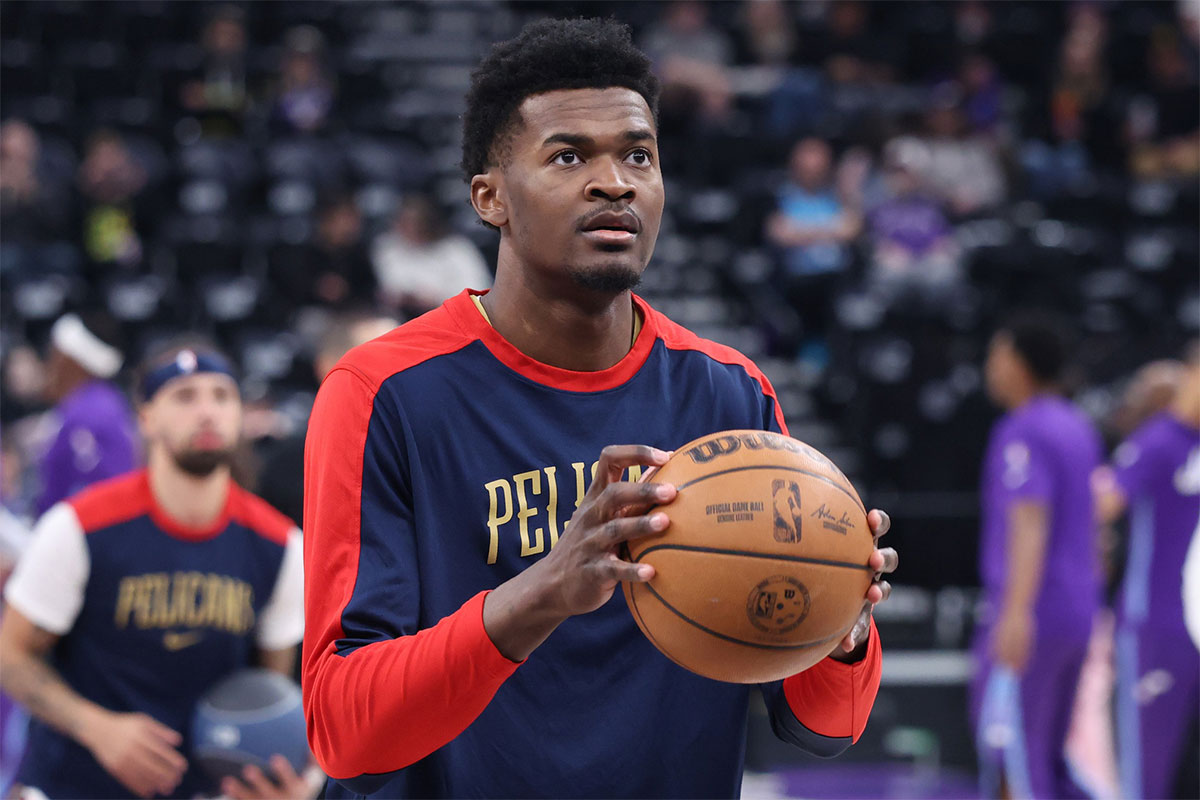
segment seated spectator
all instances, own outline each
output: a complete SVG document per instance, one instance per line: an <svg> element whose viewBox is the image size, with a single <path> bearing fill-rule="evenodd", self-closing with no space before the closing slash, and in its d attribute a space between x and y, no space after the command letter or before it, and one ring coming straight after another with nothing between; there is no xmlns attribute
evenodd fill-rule
<svg viewBox="0 0 1200 800"><path fill-rule="evenodd" d="M143 258L143 241L138 222L149 215L147 191L149 177L147 171L134 157L121 135L114 130L102 130L92 135L87 145L84 160L79 169L78 181L83 203L83 249L97 266L115 265L128 268L137 266Z"/></svg>
<svg viewBox="0 0 1200 800"><path fill-rule="evenodd" d="M364 226L362 213L352 195L338 195L324 202L318 213L316 233L312 244L272 274L276 285L297 305L323 305L338 308L349 308L368 301L374 291L370 260L363 240Z"/></svg>
<svg viewBox="0 0 1200 800"><path fill-rule="evenodd" d="M932 300L960 279L959 249L941 203L923 188L920 177L927 167L928 153L920 143L913 140L896 140L889 145L886 155L886 180L891 196L868 214L870 236L873 243L873 261L869 278L872 285L889 299L915 294Z"/></svg>
<svg viewBox="0 0 1200 800"><path fill-rule="evenodd" d="M258 494L272 506L282 512L299 525L303 516L303 488L304 446L307 430L307 422L303 426L282 436L262 438L254 444L261 463L256 488ZM347 313L330 319L318 344L313 362L315 385L319 385L342 357L351 349L385 334L397 326L398 321L389 317L373 314Z"/></svg>
<svg viewBox="0 0 1200 800"><path fill-rule="evenodd" d="M955 216L967 216L996 208L1006 198L1006 182L995 143L989 138L970 132L960 100L959 90L951 84L944 84L934 90L933 105L926 115L924 135L921 140L927 152L920 177L927 188L941 198Z"/></svg>
<svg viewBox="0 0 1200 800"><path fill-rule="evenodd" d="M26 246L68 238L69 188L46 174L41 163L41 143L37 132L24 120L12 119L0 126L0 222L5 244L16 244Z"/></svg>
<svg viewBox="0 0 1200 800"><path fill-rule="evenodd" d="M821 139L809 138L797 143L792 150L789 167L789 179L779 194L776 211L769 217L766 227L766 239L781 251L784 266L783 283L790 301L801 314L806 345L810 347L825 334L830 322L831 295L850 258L849 246L861 229L861 218L857 208L840 197L832 182L832 150L828 143Z"/></svg>
<svg viewBox="0 0 1200 800"><path fill-rule="evenodd" d="M180 103L183 109L196 115L199 119L205 134L212 136L235 136L243 133L244 117L250 103L247 87L247 71L246 67L247 37L244 12L236 6L228 5L217 8L202 31L201 42L203 61L198 74L185 82L180 91Z"/></svg>
<svg viewBox="0 0 1200 800"><path fill-rule="evenodd" d="M661 20L650 27L644 42L644 51L655 63L662 82L661 110L668 123L676 119L682 124L697 122L701 124L721 125L731 110L733 95L727 71L733 56L733 44L725 32L708 24L708 4L694 0L676 0L664 6Z"/></svg>
<svg viewBox="0 0 1200 800"><path fill-rule="evenodd" d="M311 26L304 25L291 29L285 37L285 50L270 109L270 128L276 134L305 134L317 132L326 127L335 99L334 85L327 75L324 63L324 40L319 31Z"/></svg>
<svg viewBox="0 0 1200 800"><path fill-rule="evenodd" d="M1002 133L999 129L1003 108L1003 84L995 63L987 56L977 51L965 55L959 66L958 80L963 93L962 109L969 130L974 134L996 141Z"/></svg>
<svg viewBox="0 0 1200 800"><path fill-rule="evenodd" d="M1132 146L1130 168L1136 176L1148 178L1177 177L1193 177L1200 173L1200 105L1196 101L1200 88L1195 68L1188 60L1179 32L1173 28L1162 27L1152 33L1147 55L1148 91L1136 97L1130 104L1127 127Z"/></svg>
<svg viewBox="0 0 1200 800"><path fill-rule="evenodd" d="M433 200L425 195L413 195L405 198L390 228L376 239L372 248L372 262L381 300L389 308L411 316L424 313L466 288L485 289L491 285L491 275L480 252L468 238L449 231L444 217Z"/></svg>

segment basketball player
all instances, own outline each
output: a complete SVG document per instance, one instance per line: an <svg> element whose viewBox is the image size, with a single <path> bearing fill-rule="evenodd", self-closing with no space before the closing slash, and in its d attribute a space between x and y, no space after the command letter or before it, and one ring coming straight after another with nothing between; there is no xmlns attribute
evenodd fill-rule
<svg viewBox="0 0 1200 800"><path fill-rule="evenodd" d="M1046 318L1030 316L1013 320L993 335L986 363L986 383L991 399L1008 412L993 428L983 466L980 559L985 606L976 637L977 668L971 691L984 797L1061 798L1084 796L1071 780L1063 752L1079 676L1101 595L1095 519L1088 474L1098 465L1102 449L1098 433L1080 410L1058 393L1066 358L1065 340L1056 325Z"/></svg>
<svg viewBox="0 0 1200 800"><path fill-rule="evenodd" d="M1111 521L1127 511L1130 517L1130 553L1116 604L1117 742L1123 797L1171 797L1200 701L1200 653L1190 640L1184 618L1182 566L1200 517L1200 346L1193 346L1168 409L1148 419L1115 451L1110 480L1098 479L1098 506L1105 521Z"/></svg>
<svg viewBox="0 0 1200 800"><path fill-rule="evenodd" d="M139 424L148 447L148 467L102 482L52 507L38 522L32 542L5 588L7 606L0 629L0 684L34 716L18 782L53 797L193 796L206 788L202 776L187 763L189 719L197 698L226 674L255 662L288 674L303 627L300 534L286 518L230 481L230 461L239 436L242 410L237 384L226 358L200 344L172 348L148 360L139 377Z"/></svg>
<svg viewBox="0 0 1200 800"><path fill-rule="evenodd" d="M61 500L95 482L127 472L137 464L133 421L123 394L110 382L122 367L123 355L116 346L114 324L103 316L67 314L59 318L51 328L46 391L48 397L55 405L53 417L58 429L39 465L41 489L34 508L39 515Z"/></svg>
<svg viewBox="0 0 1200 800"><path fill-rule="evenodd" d="M349 353L326 378L314 408L305 455L306 619L303 677L310 741L319 762L336 781L327 797L376 792L385 797L737 797L740 788L750 687L705 680L673 664L642 636L616 588L621 581L648 581L654 568L618 559L620 542L666 529L669 517L674 486L629 480L666 461L669 449L702 435L733 427L786 431L773 389L755 365L734 350L696 337L630 294L652 254L665 201L656 140L657 82L624 26L607 20L533 22L516 39L497 45L475 73L464 122L464 167L475 212L500 233L498 272L491 292L466 291L429 313ZM777 735L816 754L835 755L861 734L878 688L881 648L868 609L890 591L880 580L869 589L863 616L832 656L806 672L763 688ZM873 552L870 563L879 573L894 570L897 555L891 549ZM887 517L870 513L876 535L887 530Z"/></svg>

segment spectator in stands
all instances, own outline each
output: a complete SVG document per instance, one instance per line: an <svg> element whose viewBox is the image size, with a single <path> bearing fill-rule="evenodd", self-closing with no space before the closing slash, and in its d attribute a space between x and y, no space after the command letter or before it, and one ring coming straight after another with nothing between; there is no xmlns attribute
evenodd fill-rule
<svg viewBox="0 0 1200 800"><path fill-rule="evenodd" d="M698 0L675 0L664 6L660 21L651 26L645 38L644 49L654 62L662 83L661 113L667 120L678 119L685 123L718 126L724 123L732 107L732 90L727 71L733 57L734 47L728 34L708 22L709 5Z"/></svg>
<svg viewBox="0 0 1200 800"><path fill-rule="evenodd" d="M915 293L931 300L940 299L944 291L958 282L960 253L941 203L923 188L920 177L927 167L929 153L920 142L912 139L898 139L889 144L885 158L885 178L891 196L871 211L868 216L873 249L873 261L869 278L874 288L890 299Z"/></svg>
<svg viewBox="0 0 1200 800"><path fill-rule="evenodd" d="M743 58L746 62L761 66L788 66L796 56L799 44L796 21L791 17L791 8L782 0L744 0L742 6L741 23Z"/></svg>
<svg viewBox="0 0 1200 800"><path fill-rule="evenodd" d="M1091 176L1096 154L1106 152L1109 146L1103 140L1110 135L1104 120L1105 103L1109 90L1109 79L1103 58L1107 27L1103 17L1093 10L1083 10L1082 5L1074 12L1060 48L1057 65L1048 96L1034 103L1033 129L1036 137L1025 144L1021 157L1034 197L1051 197L1080 184Z"/></svg>
<svg viewBox="0 0 1200 800"><path fill-rule="evenodd" d="M368 301L374 293L374 280L368 255L363 239L364 231L363 215L352 195L336 195L325 201L318 212L317 229L312 246L304 249L296 259L288 262L286 274L274 274L276 285L297 305L322 305L344 308Z"/></svg>
<svg viewBox="0 0 1200 800"><path fill-rule="evenodd" d="M995 144L991 139L970 132L962 106L959 88L947 82L934 89L931 107L926 115L924 136L920 138L928 155L924 158L921 178L927 188L939 196L955 216L963 217L996 208L1004 201L1006 194L1005 176Z"/></svg>
<svg viewBox="0 0 1200 800"><path fill-rule="evenodd" d="M973 134L987 137L995 142L1001 133L999 129L1003 110L1003 84L995 64L989 57L980 52L970 52L964 56L959 66L958 81L963 93L962 111L965 116L968 129Z"/></svg>
<svg viewBox="0 0 1200 800"><path fill-rule="evenodd" d="M895 65L903 62L896 37L875 36L870 29L870 7L860 0L837 0L828 7L827 28L812 44L819 49L820 59L830 80L836 84L892 83L896 77Z"/></svg>
<svg viewBox="0 0 1200 800"><path fill-rule="evenodd" d="M769 217L766 227L766 239L781 251L783 262L783 285L792 304L801 313L806 349L820 348L830 322L834 290L850 259L850 246L861 230L862 222L859 210L840 196L833 183L833 152L828 142L815 137L798 141L791 152L788 181L779 194L776 211Z"/></svg>
<svg viewBox="0 0 1200 800"><path fill-rule="evenodd" d="M83 204L83 247L90 259L99 266L112 265L129 268L140 265L143 255L143 241L138 227L143 218L149 216L149 209L145 207L147 199L148 174L145 168L136 160L120 134L112 130L100 130L88 142L84 160L79 169L78 182Z"/></svg>
<svg viewBox="0 0 1200 800"><path fill-rule="evenodd" d="M449 230L444 216L433 199L427 195L415 194L405 198L389 230L377 237L372 247L371 257L380 298L386 307L406 315L414 316L434 308L465 288L485 289L491 286L491 275L477 247L467 238Z"/></svg>
<svg viewBox="0 0 1200 800"><path fill-rule="evenodd" d="M180 94L180 102L183 109L196 115L200 120L205 133L212 136L234 136L242 134L245 114L250 104L247 82L246 58L248 45L244 12L236 6L226 5L216 9L203 29L201 40L203 62L198 75L183 84Z"/></svg>
<svg viewBox="0 0 1200 800"><path fill-rule="evenodd" d="M1180 31L1173 27L1162 26L1152 33L1147 55L1148 91L1132 100L1128 114L1127 129L1132 147L1130 167L1135 175L1148 178L1170 177L1193 178L1200 172L1200 105L1196 101L1200 88L1194 60L1190 64Z"/></svg>
<svg viewBox="0 0 1200 800"><path fill-rule="evenodd" d="M324 62L325 45L321 33L313 26L305 25L290 29L285 36L285 50L270 110L270 126L272 131L279 134L306 134L318 132L326 127L335 99L334 85L327 74Z"/></svg>
<svg viewBox="0 0 1200 800"><path fill-rule="evenodd" d="M124 358L118 346L119 332L114 322L105 315L93 311L82 316L67 314L57 320L52 328L50 353L46 367L46 395L55 405L53 416L57 431L38 464L41 484L35 510L39 515L61 500L93 483L131 470L138 460L134 421L124 395L111 382L121 368Z"/></svg>
<svg viewBox="0 0 1200 800"><path fill-rule="evenodd" d="M258 494L271 505L299 524L303 515L303 468L304 444L307 430L307 425L285 437L266 440L255 445L262 464L257 487ZM313 363L315 382L320 384L337 363L350 349L385 334L400 323L395 319L381 315L350 313L331 318L319 343Z"/></svg>
<svg viewBox="0 0 1200 800"><path fill-rule="evenodd" d="M25 120L11 119L0 126L0 222L5 244L25 246L68 238L69 187L55 182L45 175L40 163L41 143L37 133Z"/></svg>

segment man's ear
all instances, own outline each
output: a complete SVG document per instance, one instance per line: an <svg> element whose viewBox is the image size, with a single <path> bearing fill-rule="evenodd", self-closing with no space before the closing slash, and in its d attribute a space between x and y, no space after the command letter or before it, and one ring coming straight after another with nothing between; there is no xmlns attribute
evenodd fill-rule
<svg viewBox="0 0 1200 800"><path fill-rule="evenodd" d="M508 212L503 177L499 169L493 166L485 172L474 176L471 181L470 190L471 203L479 216L484 222L497 228L503 228L508 222Z"/></svg>

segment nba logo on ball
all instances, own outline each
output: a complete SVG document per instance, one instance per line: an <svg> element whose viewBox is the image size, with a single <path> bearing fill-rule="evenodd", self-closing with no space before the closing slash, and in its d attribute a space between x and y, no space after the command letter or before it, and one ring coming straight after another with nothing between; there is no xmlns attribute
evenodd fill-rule
<svg viewBox="0 0 1200 800"><path fill-rule="evenodd" d="M283 675L265 669L246 669L233 674L210 689L197 703L191 728L193 758L210 778L217 782L228 776L241 776L245 766L255 765L270 777L269 758L276 753L283 755L298 773L304 769L310 759L300 688Z"/></svg>

